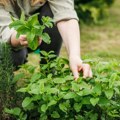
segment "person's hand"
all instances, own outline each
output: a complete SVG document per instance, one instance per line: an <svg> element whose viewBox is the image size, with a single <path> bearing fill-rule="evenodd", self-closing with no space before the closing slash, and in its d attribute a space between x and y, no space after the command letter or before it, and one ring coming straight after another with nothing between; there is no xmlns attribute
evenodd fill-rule
<svg viewBox="0 0 120 120"><path fill-rule="evenodd" d="M25 46L26 48L28 46L28 42L26 36L27 35L20 35L19 40L21 46ZM39 46L41 44L42 40L39 36L38 40L39 42Z"/></svg>
<svg viewBox="0 0 120 120"><path fill-rule="evenodd" d="M20 35L20 36L17 40L16 37L17 32L15 31L14 31L11 37L11 45L14 47L20 47L18 46L27 47L28 45L28 43L26 35ZM39 42L39 46L41 44L42 40L39 36L38 40Z"/></svg>
<svg viewBox="0 0 120 120"><path fill-rule="evenodd" d="M92 77L92 71L89 64L86 64L82 63L82 61L79 56L73 56L69 58L70 66L71 69L75 79L76 81L79 77L79 72L83 72L83 78Z"/></svg>

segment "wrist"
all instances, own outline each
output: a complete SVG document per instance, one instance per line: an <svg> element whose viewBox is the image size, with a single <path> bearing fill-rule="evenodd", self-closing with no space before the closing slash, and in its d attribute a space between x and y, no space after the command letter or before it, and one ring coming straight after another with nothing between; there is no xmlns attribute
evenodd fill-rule
<svg viewBox="0 0 120 120"><path fill-rule="evenodd" d="M69 61L76 60L74 59L78 60L78 58L80 62L83 63L82 59L80 55L69 55Z"/></svg>

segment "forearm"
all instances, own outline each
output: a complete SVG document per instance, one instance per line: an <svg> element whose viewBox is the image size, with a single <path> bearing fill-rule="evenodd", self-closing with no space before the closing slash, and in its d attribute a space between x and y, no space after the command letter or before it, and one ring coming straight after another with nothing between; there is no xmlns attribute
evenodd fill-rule
<svg viewBox="0 0 120 120"><path fill-rule="evenodd" d="M64 42L67 49L67 50L69 57L75 55L73 56L77 55L75 56L80 56L80 33L78 21L74 19L70 19L72 20L64 21L59 21L61 22L57 23L57 26L62 37Z"/></svg>

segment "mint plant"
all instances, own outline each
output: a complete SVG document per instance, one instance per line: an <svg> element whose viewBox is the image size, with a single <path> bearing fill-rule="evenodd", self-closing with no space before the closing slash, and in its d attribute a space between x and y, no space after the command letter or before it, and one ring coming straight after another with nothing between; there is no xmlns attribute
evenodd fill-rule
<svg viewBox="0 0 120 120"><path fill-rule="evenodd" d="M41 64L40 66L40 70L36 71L34 67L30 65L23 65L22 67L27 72L23 72L31 75L25 77L25 81L24 86L20 87L21 88L16 91L22 94L20 95L25 95L23 100L22 101L21 107L19 107L12 109L5 109L6 112L11 114L12 115L17 119L22 119L21 114L23 115L23 120L28 120L26 119L33 120L33 119L40 120L56 120L54 119L63 120L118 120L120 117L120 80L119 64L117 61L107 62L91 61L90 59L90 63L93 67L93 74L94 74L93 78L91 78L83 79L81 75L77 81L75 81L69 67L69 63L67 59L61 58L59 57L51 61L51 58L55 58L56 56L51 52L48 53L44 51L41 51L41 54L45 57L43 57L47 62L47 64ZM15 109L17 109L17 113L19 114L16 114Z"/></svg>
<svg viewBox="0 0 120 120"><path fill-rule="evenodd" d="M18 39L20 35L26 35L28 42L28 47L32 49L33 50L35 50L39 45L39 40L38 42L39 37L42 38L42 39L45 43L50 44L50 38L48 34L43 32L45 31L44 30L46 27L51 28L53 26L52 21L53 20L49 17L42 17L42 24L39 23L38 18L39 13L38 15L38 13L31 16L26 20L25 17L24 13L22 12L20 19L17 19L12 17L12 21L13 21L9 26L10 28L14 28L17 32L17 34L16 38Z"/></svg>

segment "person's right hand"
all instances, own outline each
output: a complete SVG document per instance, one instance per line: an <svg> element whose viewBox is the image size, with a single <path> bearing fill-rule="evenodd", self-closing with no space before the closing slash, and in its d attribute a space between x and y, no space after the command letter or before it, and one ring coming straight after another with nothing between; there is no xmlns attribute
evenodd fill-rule
<svg viewBox="0 0 120 120"><path fill-rule="evenodd" d="M19 46L27 47L28 45L28 43L26 35L20 35L20 36L17 40L16 37L17 33L18 32L14 31L11 37L11 45L14 47L21 47ZM39 46L41 44L42 40L39 36L38 40L39 42Z"/></svg>
<svg viewBox="0 0 120 120"><path fill-rule="evenodd" d="M28 42L26 36L27 35L20 35L19 39L18 39L20 46L28 47L26 46L28 46Z"/></svg>

